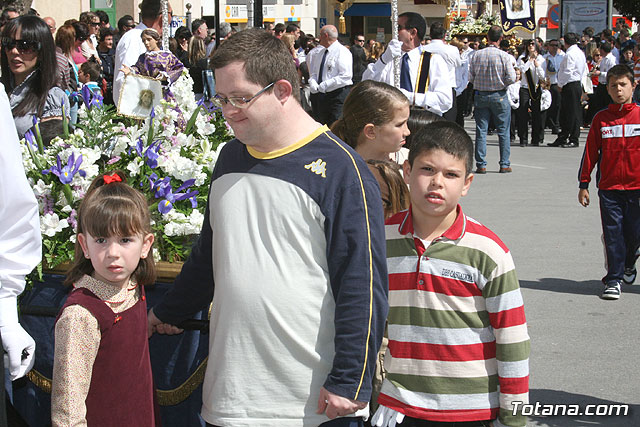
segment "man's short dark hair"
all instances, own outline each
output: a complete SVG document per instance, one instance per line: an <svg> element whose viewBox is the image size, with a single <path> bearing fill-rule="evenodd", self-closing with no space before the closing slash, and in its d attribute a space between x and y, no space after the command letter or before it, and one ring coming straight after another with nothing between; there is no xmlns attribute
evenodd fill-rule
<svg viewBox="0 0 640 427"><path fill-rule="evenodd" d="M577 33L571 32L569 32L564 35L564 41L566 46L571 46L577 44L580 38L580 37Z"/></svg>
<svg viewBox="0 0 640 427"><path fill-rule="evenodd" d="M130 22L135 22L132 16L130 15L124 15L119 19L117 23L117 27L118 31L123 32L124 32L125 28L129 23Z"/></svg>
<svg viewBox="0 0 640 427"><path fill-rule="evenodd" d="M583 31L583 34L589 36L589 37L593 37L595 33L595 29L594 28L589 26L590 27L586 27Z"/></svg>
<svg viewBox="0 0 640 427"><path fill-rule="evenodd" d="M619 32L619 36L623 35L628 38L630 36L630 32L629 29L625 28L621 28Z"/></svg>
<svg viewBox="0 0 640 427"><path fill-rule="evenodd" d="M105 11L101 10L98 10L94 12L99 18L101 23L104 24L109 24L109 17L107 13Z"/></svg>
<svg viewBox="0 0 640 427"><path fill-rule="evenodd" d="M0 26L4 26L10 19L9 17L9 13L12 12L18 14L19 14L18 10L14 7L13 6L9 6L5 8L4 8L0 16Z"/></svg>
<svg viewBox="0 0 640 427"><path fill-rule="evenodd" d="M433 39L444 39L446 32L446 30L442 22L437 21L432 24L430 28L430 37Z"/></svg>
<svg viewBox="0 0 640 427"><path fill-rule="evenodd" d="M296 24L288 24L286 27L286 33L295 33L295 31L300 29L300 27Z"/></svg>
<svg viewBox="0 0 640 427"><path fill-rule="evenodd" d="M139 6L140 10L140 16L142 20L149 19L156 19L162 12L161 4L160 0L143 0Z"/></svg>
<svg viewBox="0 0 640 427"><path fill-rule="evenodd" d="M422 127L415 135L412 135L411 146L408 159L412 167L415 160L422 153L437 149L442 150L458 159L463 160L466 174L471 173L473 166L474 146L473 142L467 132L460 126L454 122L446 121L436 121Z"/></svg>
<svg viewBox="0 0 640 427"><path fill-rule="evenodd" d="M99 42L103 42L108 36L114 36L114 32L111 28L107 27L102 27L104 28L100 28L98 35L98 40Z"/></svg>
<svg viewBox="0 0 640 427"><path fill-rule="evenodd" d="M610 42L606 41L602 41L599 46L601 50L602 50L606 53L610 53L612 50L612 46Z"/></svg>
<svg viewBox="0 0 640 427"><path fill-rule="evenodd" d="M423 16L418 13L412 12L405 12L401 14L400 13L399 18L403 17L406 18L405 27L408 30L414 28L417 32L417 39L422 40L426 33L426 21Z"/></svg>
<svg viewBox="0 0 640 427"><path fill-rule="evenodd" d="M232 34L225 42L220 44L210 60L210 66L212 70L222 68L234 62L240 62L244 64L245 76L247 80L263 87L280 80L286 80L292 85L292 95L299 101L300 93L300 86L295 64L291 59L291 54L282 41L262 29L252 28Z"/></svg>
<svg viewBox="0 0 640 427"><path fill-rule="evenodd" d="M510 44L509 40L505 39L502 39L499 44L500 49L503 50L507 51L509 49L510 45Z"/></svg>
<svg viewBox="0 0 640 427"><path fill-rule="evenodd" d="M279 23L275 25L274 29L274 33L281 33L285 32L286 27L285 26L283 23Z"/></svg>
<svg viewBox="0 0 640 427"><path fill-rule="evenodd" d="M634 75L633 71L630 67L625 64L617 64L607 71L606 82L608 84L611 78L616 78L627 77L632 85L634 81Z"/></svg>
<svg viewBox="0 0 640 427"><path fill-rule="evenodd" d="M196 19L192 22L191 27L191 32L194 33L199 29L202 24L206 23L206 21L202 19Z"/></svg>
<svg viewBox="0 0 640 427"><path fill-rule="evenodd" d="M493 25L495 26L491 26L487 33L487 37L489 42L498 42L502 36L502 30L500 26L499 26Z"/></svg>

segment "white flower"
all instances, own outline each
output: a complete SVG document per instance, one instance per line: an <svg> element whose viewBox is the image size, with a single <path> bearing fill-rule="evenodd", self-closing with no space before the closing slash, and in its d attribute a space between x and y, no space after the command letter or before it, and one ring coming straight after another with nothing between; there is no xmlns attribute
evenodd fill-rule
<svg viewBox="0 0 640 427"><path fill-rule="evenodd" d="M41 233L49 237L53 237L57 233L61 231L65 228L70 227L66 219L60 219L56 213L49 213L42 216L40 225Z"/></svg>
<svg viewBox="0 0 640 427"><path fill-rule="evenodd" d="M43 180L39 179L35 185L33 185L33 190L36 197L48 195L50 193L52 186L52 184L46 184Z"/></svg>
<svg viewBox="0 0 640 427"><path fill-rule="evenodd" d="M143 160L141 159L136 160L138 161L133 161L127 165L127 169L129 172L131 176L137 176L140 172L141 169L143 165Z"/></svg>

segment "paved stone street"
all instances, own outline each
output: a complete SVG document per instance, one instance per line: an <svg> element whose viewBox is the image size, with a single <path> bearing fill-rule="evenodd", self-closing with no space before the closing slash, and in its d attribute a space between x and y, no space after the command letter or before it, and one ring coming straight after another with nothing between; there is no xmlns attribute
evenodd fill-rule
<svg viewBox="0 0 640 427"><path fill-rule="evenodd" d="M590 404L629 404L629 416L596 416L530 417L530 426L640 426L640 280L633 286L625 286L619 301L605 301L598 298L602 287L600 280L605 273L597 192L593 182L590 187L591 204L587 209L578 204L577 172L588 130L583 130L579 148L525 147L511 146L512 174L499 174L497 135L488 136L487 175L476 175L469 193L461 202L466 213L495 231L511 250L522 289L532 346L531 360L530 403L580 405L581 412ZM473 139L475 131L474 119L467 119L465 127ZM547 129L545 142L552 142L556 139Z"/></svg>

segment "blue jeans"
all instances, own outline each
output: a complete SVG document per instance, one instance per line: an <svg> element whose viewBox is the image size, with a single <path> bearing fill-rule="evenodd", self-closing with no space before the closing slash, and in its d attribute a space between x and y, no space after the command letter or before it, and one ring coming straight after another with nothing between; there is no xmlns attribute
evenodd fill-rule
<svg viewBox="0 0 640 427"><path fill-rule="evenodd" d="M500 152L500 159L499 163L501 168L505 168L510 166L510 142L509 133L511 109L505 90L493 92L476 91L474 101L474 115L476 123L475 156L476 164L478 168L482 168L486 167L487 163L485 159L486 153L486 137L490 119L492 118L499 138Z"/></svg>

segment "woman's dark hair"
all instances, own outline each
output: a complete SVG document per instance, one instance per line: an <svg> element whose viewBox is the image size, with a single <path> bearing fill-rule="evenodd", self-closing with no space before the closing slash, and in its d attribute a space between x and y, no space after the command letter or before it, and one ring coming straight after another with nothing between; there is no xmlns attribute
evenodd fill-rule
<svg viewBox="0 0 640 427"><path fill-rule="evenodd" d="M88 25L83 22L77 21L72 23L72 25L74 28L76 35L76 40L84 41L88 39L89 35L89 30Z"/></svg>
<svg viewBox="0 0 640 427"><path fill-rule="evenodd" d="M111 176L118 175L122 181L105 184L104 175L100 175L93 180L78 210L77 223L77 233L87 233L95 237L146 235L152 233L150 213L147 202L142 193L126 184L126 177L122 171L114 171ZM90 259L85 258L81 245L76 238L74 262L67 275L64 284L71 285L84 275L91 275L94 269ZM156 272L151 250L147 257L140 260L132 276L140 286L151 284L155 281Z"/></svg>
<svg viewBox="0 0 640 427"><path fill-rule="evenodd" d="M190 40L192 36L192 32L186 27L185 26L181 26L176 30L175 34L175 38L179 40L179 39Z"/></svg>
<svg viewBox="0 0 640 427"><path fill-rule="evenodd" d="M26 93L25 98L11 110L14 117L20 117L35 112L38 116L42 115L49 90L57 84L59 74L57 68L57 62L55 45L49 26L40 18L33 15L23 15L8 22L2 32L2 37L15 38L16 33L20 30L20 39L34 41L39 43L35 73L30 82L30 88ZM4 85L8 95L13 88L13 76L10 70L5 49L2 49L1 58L1 69L2 73L0 80Z"/></svg>

